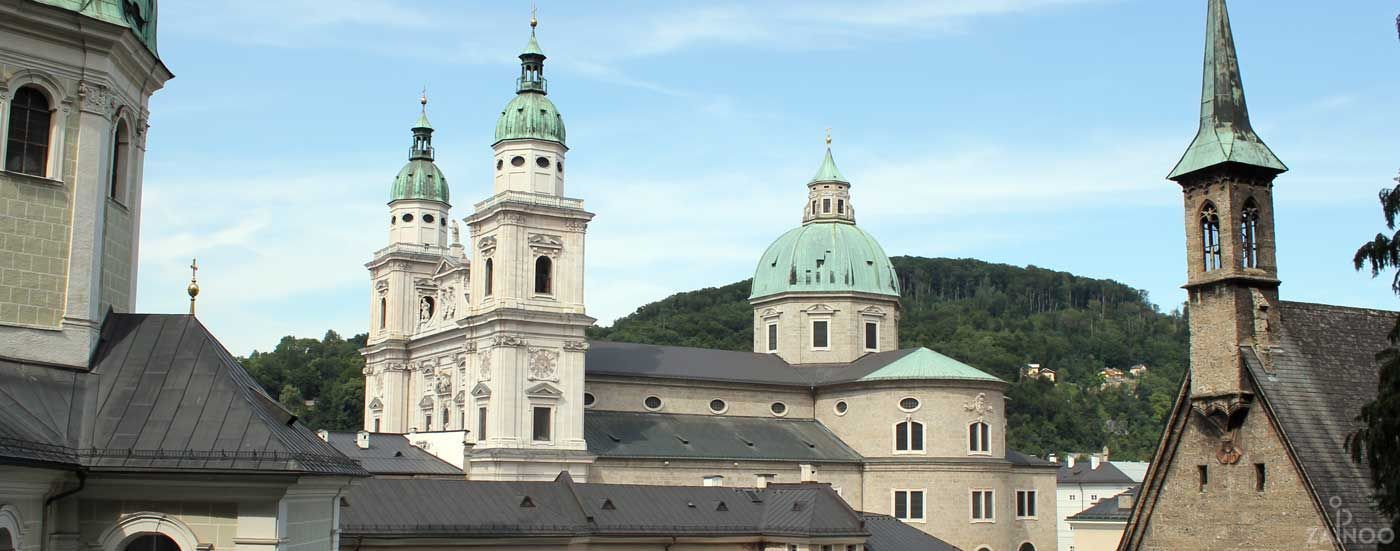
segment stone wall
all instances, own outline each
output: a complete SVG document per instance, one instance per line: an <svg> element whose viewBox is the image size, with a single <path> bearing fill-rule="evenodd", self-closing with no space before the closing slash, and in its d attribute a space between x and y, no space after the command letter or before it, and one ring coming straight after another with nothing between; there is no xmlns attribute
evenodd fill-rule
<svg viewBox="0 0 1400 551"><path fill-rule="evenodd" d="M670 383L654 380L642 380L632 381L615 378L603 380L589 378L585 383L585 391L594 394L595 402L589 409L612 411L647 412L644 402L647 396L656 396L663 401L660 413L714 415L710 408L710 401L717 399L724 400L726 408L722 416L776 417L772 410L774 402L782 402L786 407L783 417L791 419L810 419L813 415L811 394L807 390L779 387L764 388L757 385L730 385L692 381Z"/></svg>
<svg viewBox="0 0 1400 551"><path fill-rule="evenodd" d="M68 186L59 182L0 172L0 226L0 299L0 323L45 328L58 328L64 316L71 220L70 192Z"/></svg>
<svg viewBox="0 0 1400 551"><path fill-rule="evenodd" d="M777 323L778 345L776 353L791 364L833 363L851 362L870 351L864 347L864 325L866 321L876 322L879 326L876 353L898 349L898 303L894 298L845 293L820 296L805 294L791 294L765 300L754 305L754 352L767 353L767 325ZM812 346L812 323L815 319L828 321L828 348L818 349Z"/></svg>
<svg viewBox="0 0 1400 551"><path fill-rule="evenodd" d="M213 544L214 549L234 549L238 526L238 504L229 502L92 499L81 499L78 506L79 540L92 545L101 544L103 535L120 519L138 513L158 513L174 518L185 524L194 534L198 542Z"/></svg>
<svg viewBox="0 0 1400 551"><path fill-rule="evenodd" d="M133 224L130 212L127 208L107 200L103 232L103 256L101 276L102 305L99 312L105 312L110 305L116 312L131 312L134 308L132 293L134 283L131 279L134 272L132 264L133 254Z"/></svg>
<svg viewBox="0 0 1400 551"><path fill-rule="evenodd" d="M999 384L950 386L946 384L901 381L887 384L869 384L821 391L815 408L816 418L861 455L867 457L921 456L934 457L968 457L974 455L1000 458L1005 456L1005 430L1004 399ZM895 424L907 420L924 423L925 452L899 452L895 450ZM968 425L980 420L989 424L990 454L970 454L968 447ZM911 412L900 408L901 401L911 397L919 400L919 407ZM835 406L840 402L846 402L846 414L838 413Z"/></svg>

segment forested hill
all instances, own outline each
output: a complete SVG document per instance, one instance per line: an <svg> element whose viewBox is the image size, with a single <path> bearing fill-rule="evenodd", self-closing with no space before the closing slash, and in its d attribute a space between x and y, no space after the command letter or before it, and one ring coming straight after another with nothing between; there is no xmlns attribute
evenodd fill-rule
<svg viewBox="0 0 1400 551"><path fill-rule="evenodd" d="M1158 312L1143 292L1114 281L1092 279L1034 267L1023 268L974 260L893 257L902 288L901 348L926 346L1015 383L1009 391L1010 446L1032 454L1096 451L1107 445L1116 460L1149 460L1187 364L1187 328L1183 314ZM752 311L747 302L748 280L725 286L681 293L642 307L608 327L590 328L589 337L597 339L752 351ZM1126 369L1139 363L1148 366L1147 374L1119 387L1102 388L1101 368ZM1020 368L1032 362L1057 370L1059 384L1037 381L1017 382Z"/></svg>

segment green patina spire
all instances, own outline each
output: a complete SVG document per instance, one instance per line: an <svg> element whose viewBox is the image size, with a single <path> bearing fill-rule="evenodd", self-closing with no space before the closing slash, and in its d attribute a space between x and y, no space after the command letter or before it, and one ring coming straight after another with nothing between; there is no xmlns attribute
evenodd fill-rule
<svg viewBox="0 0 1400 551"><path fill-rule="evenodd" d="M1236 163L1281 173L1288 169L1257 135L1250 124L1238 61L1225 0L1208 0L1208 13L1202 94L1201 121L1197 136L1167 178L1177 180L1188 174L1226 163Z"/></svg>
<svg viewBox="0 0 1400 551"><path fill-rule="evenodd" d="M547 98L547 81L543 76L543 64L546 57L541 50L535 37L535 32L538 22L532 12L531 23L531 36L524 51L518 56L521 61L521 73L517 80L517 95L508 103L498 120L495 135L497 143L507 140L528 139L551 141L565 144L565 130L562 118L554 104Z"/></svg>
<svg viewBox="0 0 1400 551"><path fill-rule="evenodd" d="M826 153L823 161L816 174L809 183L826 182L839 182L849 184L849 181L841 174L834 161L831 149L831 138L829 132L826 138L827 148Z"/></svg>
<svg viewBox="0 0 1400 551"><path fill-rule="evenodd" d="M408 161L396 177L392 186L390 202L405 200L425 200L449 203L449 189L444 175L434 162L434 149L431 142L433 129L429 123L426 114L427 99L425 90L420 99L420 116L412 129L413 141Z"/></svg>

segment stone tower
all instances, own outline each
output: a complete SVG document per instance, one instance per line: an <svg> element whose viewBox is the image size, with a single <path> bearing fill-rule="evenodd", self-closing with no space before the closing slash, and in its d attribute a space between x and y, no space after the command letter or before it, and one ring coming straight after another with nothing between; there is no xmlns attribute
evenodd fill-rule
<svg viewBox="0 0 1400 551"><path fill-rule="evenodd" d="M413 429L430 430L428 426L415 426L416 415L411 414L412 371L407 347L410 337L435 316L442 298L431 279L444 257L454 252L448 241L449 190L446 178L434 162L433 129L426 116L427 98L421 98L422 111L412 130L413 138L408 160L394 180L388 205L390 212L388 223L389 245L378 251L366 266L371 276L370 330L365 350L367 387L374 388L376 397L367 401L364 419L366 430L403 433Z"/></svg>
<svg viewBox="0 0 1400 551"><path fill-rule="evenodd" d="M470 385L469 438L475 444L467 458L468 477L483 480L551 480L566 470L577 480L586 480L589 457L583 434L584 330L595 321L584 313L584 263L585 229L593 214L583 210L583 201L563 196L565 133L562 117L547 96L543 54L535 38L533 17L530 41L522 54L516 95L503 110L497 123L494 145L494 195L475 205L475 212L467 218L475 260L470 293L470 316L462 323L467 329L466 353Z"/></svg>
<svg viewBox="0 0 1400 551"><path fill-rule="evenodd" d="M1168 178L1180 184L1183 191L1187 250L1187 284L1191 342L1191 396L1197 408L1229 431L1241 422L1253 399L1243 380L1241 347L1253 347L1266 362L1269 356L1273 329L1279 326L1277 308L1279 282L1275 259L1272 189L1274 178L1287 169L1251 128L1228 14L1223 0L1209 0L1200 127L1196 137Z"/></svg>
<svg viewBox="0 0 1400 551"><path fill-rule="evenodd" d="M832 156L829 136L827 152L815 176L807 184L809 195L803 206L802 225L782 235L764 253L754 275L750 299L754 312L754 352L776 354L791 364L848 363L868 353L896 350L898 345L899 295L898 278L886 254L875 239L856 225L849 182L838 170Z"/></svg>
<svg viewBox="0 0 1400 551"><path fill-rule="evenodd" d="M122 2L9 2L0 10L18 16L14 25L2 25L17 38L0 44L0 197L8 206L5 225L0 226L0 265L5 267L0 283L0 357L86 368L99 335L99 327L108 311L131 312L135 303L137 264L149 98L173 76L157 55L155 1L129 0Z"/></svg>

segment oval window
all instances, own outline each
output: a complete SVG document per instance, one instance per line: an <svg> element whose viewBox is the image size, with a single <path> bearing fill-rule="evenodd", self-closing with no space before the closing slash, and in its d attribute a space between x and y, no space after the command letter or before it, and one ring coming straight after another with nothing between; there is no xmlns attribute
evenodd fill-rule
<svg viewBox="0 0 1400 551"><path fill-rule="evenodd" d="M422 218L423 222L430 224L434 223L435 219L432 214L424 214Z"/></svg>
<svg viewBox="0 0 1400 551"><path fill-rule="evenodd" d="M585 392L583 396L583 404L585 407L589 407L593 406L596 400L595 396L591 393Z"/></svg>
<svg viewBox="0 0 1400 551"><path fill-rule="evenodd" d="M564 167L562 161L556 163L556 170L560 173L564 172Z"/></svg>
<svg viewBox="0 0 1400 551"><path fill-rule="evenodd" d="M392 216L391 217L391 225L395 225L398 219Z"/></svg>
<svg viewBox="0 0 1400 551"><path fill-rule="evenodd" d="M525 159L520 156L516 156L511 159L512 166L517 167L523 166L525 163Z"/></svg>
<svg viewBox="0 0 1400 551"><path fill-rule="evenodd" d="M447 226L447 219L441 219L440 221L440 225L445 226Z"/></svg>
<svg viewBox="0 0 1400 551"><path fill-rule="evenodd" d="M410 213L406 213L402 216L402 220L407 223L412 222L414 218L412 214Z"/></svg>
<svg viewBox="0 0 1400 551"><path fill-rule="evenodd" d="M550 160L545 157L536 157L536 164L541 168L549 168L550 164Z"/></svg>
<svg viewBox="0 0 1400 551"><path fill-rule="evenodd" d="M787 406L782 402L774 402L770 407L770 409L774 415L781 416L785 415L787 411Z"/></svg>
<svg viewBox="0 0 1400 551"><path fill-rule="evenodd" d="M918 399L911 397L905 397L899 403L900 409L907 412L911 412L918 409L920 407L920 403Z"/></svg>
<svg viewBox="0 0 1400 551"><path fill-rule="evenodd" d="M709 406L712 413L719 414L724 413L727 409L727 405L725 401L720 399L715 399L710 401Z"/></svg>
<svg viewBox="0 0 1400 551"><path fill-rule="evenodd" d="M655 396L649 396L644 399L644 406L649 410L655 411L661 409L663 402L659 397Z"/></svg>
<svg viewBox="0 0 1400 551"><path fill-rule="evenodd" d="M848 404L845 400L836 402L834 406L834 410L837 415L845 415L848 411Z"/></svg>
<svg viewBox="0 0 1400 551"><path fill-rule="evenodd" d="M503 167L504 162L500 159L498 159L496 165L496 169L500 171Z"/></svg>

